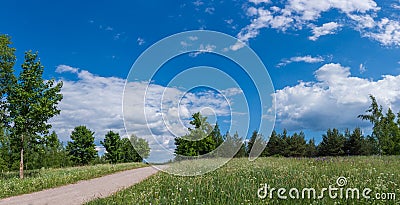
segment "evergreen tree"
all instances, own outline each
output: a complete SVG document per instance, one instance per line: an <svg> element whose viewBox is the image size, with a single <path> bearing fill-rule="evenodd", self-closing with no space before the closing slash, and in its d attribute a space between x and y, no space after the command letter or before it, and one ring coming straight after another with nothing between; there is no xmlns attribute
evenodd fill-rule
<svg viewBox="0 0 400 205"><path fill-rule="evenodd" d="M315 140L314 139L310 139L307 144L306 147L306 156L309 157L316 157L318 154L317 148L315 144Z"/></svg>
<svg viewBox="0 0 400 205"><path fill-rule="evenodd" d="M382 154L391 155L399 155L400 153L400 129L397 124L395 120L396 117L391 108L389 108L386 114L382 119L380 123L381 125L381 134L379 142L380 143L380 147L382 151Z"/></svg>
<svg viewBox="0 0 400 205"><path fill-rule="evenodd" d="M109 131L105 136L105 137L104 141L99 142L103 145L106 150L105 157L105 159L114 164L118 162L120 157L120 149L119 151L120 145L120 137L118 133L114 133L113 131Z"/></svg>
<svg viewBox="0 0 400 205"><path fill-rule="evenodd" d="M346 138L345 146L344 148L347 154L350 155L354 156L357 155L361 155L362 153L363 138L364 139L362 132L360 128L356 128L350 135L350 133L347 129L345 134Z"/></svg>
<svg viewBox="0 0 400 205"><path fill-rule="evenodd" d="M74 141L69 141L66 148L70 157L72 161L79 165L86 165L90 162L96 158L97 152L95 148L94 139L94 132L90 131L86 126L77 126L79 127L75 127L71 134L71 139Z"/></svg>
<svg viewBox="0 0 400 205"><path fill-rule="evenodd" d="M283 150L286 148L283 146L282 138L277 134L275 130L274 129L267 144L266 148L263 153L262 156L279 156L283 154Z"/></svg>
<svg viewBox="0 0 400 205"><path fill-rule="evenodd" d="M282 143L280 145L281 149L280 147L281 152L280 155L283 156L287 156L285 157L289 156L289 151L291 151L287 148L289 148L289 137L286 129L285 128L280 136L281 140L280 142Z"/></svg>
<svg viewBox="0 0 400 205"><path fill-rule="evenodd" d="M379 106L375 98L370 94L371 104L368 110L366 110L367 114L357 116L362 119L370 121L373 125L373 130L372 137L376 138L378 143L379 149L380 154L389 155L396 155L400 154L400 128L399 119L395 119L396 117L390 107L385 115L382 114L382 106Z"/></svg>
<svg viewBox="0 0 400 205"><path fill-rule="evenodd" d="M211 135L215 143L215 148L219 147L224 141L224 139L220 131L218 123L216 123L216 125L214 127L213 132L212 130Z"/></svg>
<svg viewBox="0 0 400 205"><path fill-rule="evenodd" d="M305 136L303 132L298 133L300 134L295 133L290 137L287 139L288 145L288 152L287 156L292 157L304 157L306 154L306 146L307 144L305 140Z"/></svg>
<svg viewBox="0 0 400 205"><path fill-rule="evenodd" d="M249 140L247 144L247 146L246 150L248 157L250 153L250 151L251 151L256 140L258 136L258 132L257 131L253 131L252 135Z"/></svg>
<svg viewBox="0 0 400 205"><path fill-rule="evenodd" d="M234 144L234 148L235 152L237 149L237 153L233 156L237 158L242 157L246 157L247 153L246 152L246 148L242 138L239 136L238 132L235 132L235 133L232 140Z"/></svg>
<svg viewBox="0 0 400 205"><path fill-rule="evenodd" d="M125 163L130 162L140 162L142 161L142 157L137 153L129 139L130 138L122 138L120 142L120 146L119 151L120 149L120 157L119 162Z"/></svg>
<svg viewBox="0 0 400 205"><path fill-rule="evenodd" d="M224 141L224 145L218 148L215 154L215 155L219 157L223 157L228 158L234 156L235 154L234 147L235 149L235 143L232 136L230 134L228 130L225 135L223 137Z"/></svg>
<svg viewBox="0 0 400 205"><path fill-rule="evenodd" d="M248 156L250 160L252 160L259 156L263 156L262 155L267 145L267 141L264 138L262 134L258 134L258 132L256 131L254 131L248 143L246 150L247 152L247 156Z"/></svg>
<svg viewBox="0 0 400 205"><path fill-rule="evenodd" d="M45 146L46 154L44 166L47 167L64 167L69 166L72 164L68 158L68 154L63 144L59 139L56 133L53 131L50 135L46 135L44 138L44 142L43 142Z"/></svg>
<svg viewBox="0 0 400 205"><path fill-rule="evenodd" d="M364 140L363 138L361 149L361 155L365 155L369 156L370 155L374 155L379 154L379 146L377 140L373 137L368 135Z"/></svg>
<svg viewBox="0 0 400 205"><path fill-rule="evenodd" d="M373 124L373 128L372 137L377 139L379 149L381 150L381 141L385 141L382 136L382 126L381 122L383 117L382 110L382 106L379 106L374 96L370 95L371 103L370 107L365 111L370 114L360 115L357 117L363 120L367 120L369 121Z"/></svg>
<svg viewBox="0 0 400 205"><path fill-rule="evenodd" d="M341 156L345 154L344 147L345 137L341 134L339 132L336 128L332 129L334 130L328 129L326 134L323 135L323 139L321 143L319 144L318 148L318 152L319 156Z"/></svg>

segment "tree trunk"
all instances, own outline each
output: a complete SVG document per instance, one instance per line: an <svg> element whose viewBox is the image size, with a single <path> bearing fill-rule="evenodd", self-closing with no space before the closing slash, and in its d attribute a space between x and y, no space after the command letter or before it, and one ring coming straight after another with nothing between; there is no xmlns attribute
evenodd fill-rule
<svg viewBox="0 0 400 205"><path fill-rule="evenodd" d="M24 163L23 159L24 147L24 138L22 134L21 141L22 145L20 155L20 168L19 173L20 179L23 179L24 177L24 167L23 169Z"/></svg>

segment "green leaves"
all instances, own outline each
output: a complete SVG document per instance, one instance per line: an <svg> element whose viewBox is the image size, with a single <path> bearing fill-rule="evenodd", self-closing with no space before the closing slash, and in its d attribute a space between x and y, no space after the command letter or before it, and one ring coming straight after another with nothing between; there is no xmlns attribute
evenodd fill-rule
<svg viewBox="0 0 400 205"><path fill-rule="evenodd" d="M176 147L175 152L177 155L190 156L198 156L206 154L211 152L222 143L222 137L219 130L218 126L213 127L207 122L207 118L202 116L199 112L192 115L193 119L190 123L195 129L189 128L189 134L185 135L181 137L175 138L175 143Z"/></svg>
<svg viewBox="0 0 400 205"><path fill-rule="evenodd" d="M119 159L119 155L120 149L119 151L120 143L120 137L118 133L115 133L111 131L109 131L106 135L104 141L100 143L105 147L105 148L107 152L105 154L106 159L110 161L112 163L117 163L117 162Z"/></svg>
<svg viewBox="0 0 400 205"><path fill-rule="evenodd" d="M379 106L375 98L371 94L370 98L372 102L368 110L366 111L368 114L357 116L362 119L370 121L373 125L373 137L377 138L380 151L381 154L388 155L400 155L400 111L397 115L397 122L396 120L396 116L390 108L389 108L385 116L382 112L382 106Z"/></svg>
<svg viewBox="0 0 400 205"><path fill-rule="evenodd" d="M150 148L147 141L145 139L139 138L135 135L132 135L129 139L125 138L121 139L118 133L110 131L106 135L104 141L100 142L105 148L107 152L105 153L105 157L108 161L112 163L129 162L141 162L143 159L148 157L150 152Z"/></svg>
<svg viewBox="0 0 400 205"><path fill-rule="evenodd" d="M94 132L93 132L84 126L79 126L75 127L71 134L71 138L73 141L68 142L66 149L69 154L70 157L71 155L71 160L77 164L82 165L86 165L90 162L96 158L97 152L95 148L94 139Z"/></svg>
<svg viewBox="0 0 400 205"><path fill-rule="evenodd" d="M0 124L0 130L8 126L9 120L7 116L7 101L6 99L8 95L16 81L14 74L14 69L13 69L15 62L16 58L14 52L15 54L15 48L12 48L11 45L12 43L10 37L6 35L0 35Z"/></svg>
<svg viewBox="0 0 400 205"><path fill-rule="evenodd" d="M42 78L43 71L43 67L38 59L38 54L30 51L25 53L25 61L22 65L22 70L15 85L13 85L8 97L7 100L9 104L10 117L14 123L14 127L13 131L16 135L27 134L26 132L34 134L46 134L51 125L46 122L51 118L60 113L60 110L56 107L63 97L61 93L62 82L61 82L54 86L54 80L46 81Z"/></svg>
<svg viewBox="0 0 400 205"><path fill-rule="evenodd" d="M147 158L149 156L150 152L150 148L148 143L145 139L139 138L135 135L131 135L131 137L129 139L130 143L132 144L138 154L141 158Z"/></svg>
<svg viewBox="0 0 400 205"><path fill-rule="evenodd" d="M11 43L10 38L4 35L0 35L0 92L1 96L0 101L0 118L2 130L6 129L10 141L9 150L10 155L14 156L20 149L20 177L23 178L24 158L24 148L29 154L30 149L36 149L39 136L48 134L48 131L52 126L46 122L51 118L60 113L60 111L57 107L58 103L62 100L62 96L61 91L62 83L58 83L54 86L54 80L47 81L42 78L44 68L38 58L38 54L31 51L26 52L24 62L21 66L22 70L18 78L14 76L14 71L13 67L15 63L15 49L10 47ZM15 164L13 159L9 164Z"/></svg>
<svg viewBox="0 0 400 205"><path fill-rule="evenodd" d="M323 135L323 139L319 146L318 147L318 151L320 156L340 156L345 154L346 152L344 149L344 143L346 139L345 138L338 130L339 129L333 128L335 129L328 129L327 133Z"/></svg>

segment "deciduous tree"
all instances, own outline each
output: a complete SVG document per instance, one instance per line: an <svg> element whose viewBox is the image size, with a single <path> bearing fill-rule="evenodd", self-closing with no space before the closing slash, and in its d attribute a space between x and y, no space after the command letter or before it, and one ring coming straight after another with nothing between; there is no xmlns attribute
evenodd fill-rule
<svg viewBox="0 0 400 205"><path fill-rule="evenodd" d="M139 156L140 157L140 161L145 158L148 158L150 154L150 148L148 143L145 139L137 137L136 135L131 135L129 139L130 142L133 146L135 150ZM139 161L138 159L137 161Z"/></svg>
<svg viewBox="0 0 400 205"><path fill-rule="evenodd" d="M28 142L33 142L38 136L47 134L49 129L51 128L51 124L47 123L50 118L61 113L57 106L62 99L62 94L60 93L62 85L62 81L56 84L54 80L44 80L42 76L44 69L39 59L37 53L33 53L29 51L25 53L25 60L22 66L22 70L17 80L14 85L11 85L7 98L7 106L9 114L8 118L11 122L11 136L19 141L18 147L20 151L20 178L23 178L24 162L24 150L26 147Z"/></svg>

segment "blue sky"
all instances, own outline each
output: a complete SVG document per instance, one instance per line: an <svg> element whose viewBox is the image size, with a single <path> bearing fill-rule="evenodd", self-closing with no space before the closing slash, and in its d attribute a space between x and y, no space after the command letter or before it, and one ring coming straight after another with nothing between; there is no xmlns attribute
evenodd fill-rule
<svg viewBox="0 0 400 205"><path fill-rule="evenodd" d="M368 94L376 95L379 103L387 107L392 107L396 112L400 110L400 0L370 0L292 0L276 1L270 0L212 1L200 0L190 1L38 1L7 1L2 4L3 10L0 14L0 33L11 35L17 51L17 64L22 64L24 51L31 50L38 51L45 69L45 78L63 80L65 85L63 91L65 98L60 106L63 110L62 114L53 120L54 128L65 142L74 126L84 124L96 132L96 141L101 140L107 130L115 130L123 133L124 127L122 122L121 105L123 87L131 67L142 52L161 39L180 32L203 29L221 32L238 38L254 50L265 65L275 88L276 110L277 115L275 129L280 130L287 127L291 132L305 130L308 138L314 137L319 142L320 136L327 128L336 127L342 129L360 126L367 134L371 126L355 117L369 107ZM164 65L178 70L186 67L203 65L218 66L219 60L213 60L215 56L204 54L193 57L183 56L180 60ZM159 86L166 86L165 82L173 76L170 71L158 76ZM165 137L163 141L167 147L173 146L173 142L167 137L168 129L162 129L157 132ZM143 134L139 119L134 128L138 135ZM204 99L219 99L217 95L209 93ZM256 94L245 86L242 90L249 95ZM236 51L243 48L232 45L231 50ZM178 88L171 88L171 93L180 93ZM226 123L220 122L225 130L230 126ZM200 103L203 99L198 96L193 99ZM154 126L162 126L159 122L155 119ZM188 112L200 109L198 105ZM223 114L222 121L230 118ZM203 50L213 51L213 46ZM225 107L218 107L217 110L224 111ZM142 86L139 81L135 86Z"/></svg>

